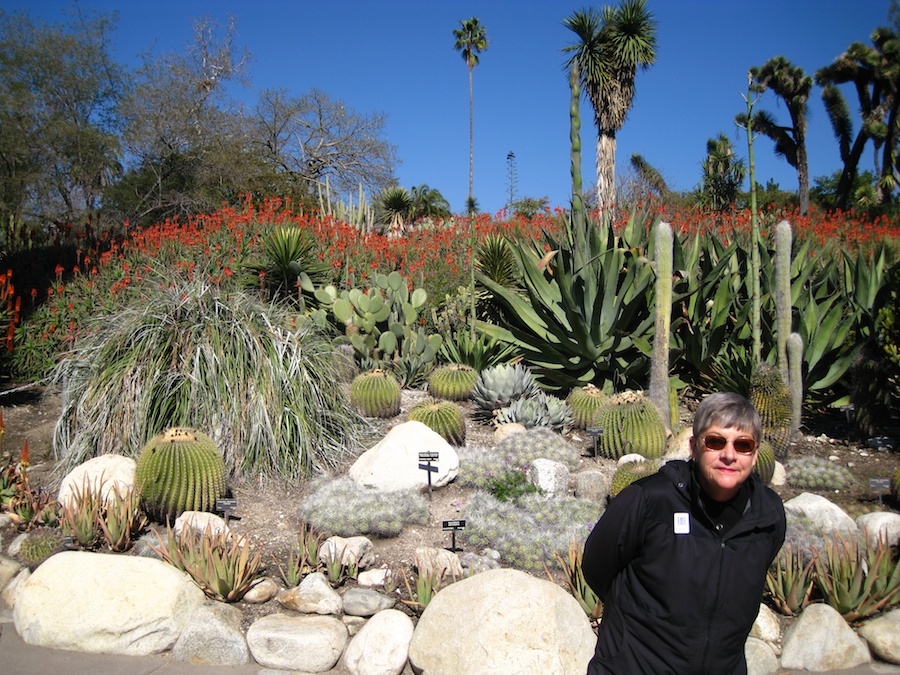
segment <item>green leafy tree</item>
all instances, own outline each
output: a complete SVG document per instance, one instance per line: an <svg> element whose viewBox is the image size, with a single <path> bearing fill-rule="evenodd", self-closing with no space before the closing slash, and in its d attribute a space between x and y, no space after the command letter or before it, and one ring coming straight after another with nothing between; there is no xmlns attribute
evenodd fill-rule
<svg viewBox="0 0 900 675"><path fill-rule="evenodd" d="M797 171L801 214L807 214L809 207L809 175L806 142L807 119L806 118L808 101L813 82L811 77L805 74L802 68L793 65L782 55L768 61L760 67L754 67L749 70L753 81L752 90L761 93L770 90L784 101L791 119L790 126L779 125L768 111L759 111L753 115L752 128L774 141L776 155L783 157ZM739 114L736 120L739 126L746 127L747 114Z"/></svg>
<svg viewBox="0 0 900 675"><path fill-rule="evenodd" d="M474 153L473 100L473 69L479 62L479 54L487 49L489 44L485 27L480 22L478 18L474 17L460 21L461 27L453 30L453 34L455 38L454 49L460 53L467 66L469 82L469 186L468 195L470 199L473 197Z"/></svg>
<svg viewBox="0 0 900 675"><path fill-rule="evenodd" d="M415 220L428 217L438 219L451 217L451 212L449 203L439 190L430 187L426 184L421 184L410 188L410 194L412 201L411 220Z"/></svg>
<svg viewBox="0 0 900 675"><path fill-rule="evenodd" d="M624 0L619 7L605 6L601 13L593 9L577 11L564 20L564 25L576 34L577 42L564 48L564 52L572 54L567 63L567 72L574 65L578 66L582 86L593 107L595 124L598 132L597 151L597 196L602 209L612 209L615 205L615 168L616 134L623 125L633 102L635 91L635 76L638 68L645 69L654 63L656 56L656 24L644 0Z"/></svg>
<svg viewBox="0 0 900 675"><path fill-rule="evenodd" d="M736 156L731 142L725 134L721 133L716 138L707 140L707 156L702 163L703 176L698 197L700 204L716 211L721 211L730 207L736 200L740 193L740 189L746 174L746 169L743 159Z"/></svg>

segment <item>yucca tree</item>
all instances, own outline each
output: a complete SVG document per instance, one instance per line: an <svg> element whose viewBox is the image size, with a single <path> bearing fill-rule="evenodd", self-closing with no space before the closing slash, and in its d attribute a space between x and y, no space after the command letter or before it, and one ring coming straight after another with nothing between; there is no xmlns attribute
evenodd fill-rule
<svg viewBox="0 0 900 675"><path fill-rule="evenodd" d="M634 79L638 68L645 69L654 63L656 56L656 24L644 0L625 0L619 7L606 6L600 13L594 9L578 10L564 20L564 25L575 33L577 41L562 50L571 55L567 63L567 71L577 64L583 88L593 107L598 134L597 149L597 190L599 203L603 209L612 209L615 205L615 168L616 134L623 125L633 102L635 91Z"/></svg>
<svg viewBox="0 0 900 675"><path fill-rule="evenodd" d="M411 217L413 209L413 197L407 189L397 186L387 188L380 193L376 200L376 219L387 226L389 235L398 236L402 234L407 222Z"/></svg>
<svg viewBox="0 0 900 675"><path fill-rule="evenodd" d="M798 179L799 205L802 214L807 214L809 206L809 175L806 142L807 121L806 117L808 101L813 82L801 67L792 65L784 56L778 56L768 61L760 67L754 67L749 70L754 82L753 89L760 93L771 90L785 102L791 119L791 127L779 125L768 111L760 111L753 115L752 128L775 142L775 153L783 158L797 171ZM746 126L747 114L742 114L737 117L738 126Z"/></svg>
<svg viewBox="0 0 900 675"><path fill-rule="evenodd" d="M460 21L461 27L453 30L453 34L455 38L454 49L459 52L466 63L469 81L469 133L470 137L469 152L469 184L468 195L471 200L474 194L473 188L474 162L473 106L473 68L479 64L479 53L487 50L489 43L485 28L475 16L469 19Z"/></svg>
<svg viewBox="0 0 900 675"><path fill-rule="evenodd" d="M734 202L739 192L746 173L746 168L742 159L736 156L731 142L725 134L721 133L716 137L707 141L707 155L702 164L703 177L700 189L700 202L705 206L718 211L726 209Z"/></svg>

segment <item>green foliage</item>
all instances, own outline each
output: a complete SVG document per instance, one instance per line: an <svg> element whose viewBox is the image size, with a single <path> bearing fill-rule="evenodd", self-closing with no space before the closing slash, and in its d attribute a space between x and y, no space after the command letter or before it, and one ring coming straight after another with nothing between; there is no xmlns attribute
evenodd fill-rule
<svg viewBox="0 0 900 675"><path fill-rule="evenodd" d="M201 432L185 428L171 428L149 440L138 457L135 475L135 484L147 514L161 523L172 522L184 511L214 511L216 500L225 493L225 469L221 453L212 439Z"/></svg>
<svg viewBox="0 0 900 675"><path fill-rule="evenodd" d="M449 443L455 446L461 446L465 444L466 430L465 422L460 407L451 401L440 401L433 399L427 399L415 405L409 412L409 420L421 422L437 433Z"/></svg>
<svg viewBox="0 0 900 675"><path fill-rule="evenodd" d="M563 572L562 581L577 600L587 616L593 621L599 619L602 613L602 603L597 595L585 580L582 566L583 552L582 546L578 540L573 540L568 546L566 559L557 553L557 561ZM545 567L547 574L551 581L556 582L549 570Z"/></svg>
<svg viewBox="0 0 900 675"><path fill-rule="evenodd" d="M392 374L382 369L377 369L362 373L355 378L351 384L350 399L352 404L363 414L369 417L389 418L398 415L400 411L401 390L399 384Z"/></svg>
<svg viewBox="0 0 900 675"><path fill-rule="evenodd" d="M514 501L526 494L538 492L538 488L528 480L525 470L513 467L507 467L492 477L487 483L487 491L499 501L504 502Z"/></svg>
<svg viewBox="0 0 900 675"><path fill-rule="evenodd" d="M890 482L890 490L892 496L896 502L900 503L900 466L892 475Z"/></svg>
<svg viewBox="0 0 900 675"><path fill-rule="evenodd" d="M306 575L316 570L319 564L319 549L323 540L323 535L315 531L312 527L305 523L301 523L298 539L292 546L283 567L279 561L275 561L282 580L288 588L296 587Z"/></svg>
<svg viewBox="0 0 900 675"><path fill-rule="evenodd" d="M530 370L521 364L502 364L483 370L479 374L473 392L472 397L475 404L475 409L472 414L474 419L485 421L490 421L498 410L521 398L529 398L537 394L539 387Z"/></svg>
<svg viewBox="0 0 900 675"><path fill-rule="evenodd" d="M497 410L494 416L494 424L520 423L528 429L538 427L548 427L556 431L567 431L572 425L573 415L568 403L554 396L540 391L528 398L520 398L513 401L508 405Z"/></svg>
<svg viewBox="0 0 900 675"><path fill-rule="evenodd" d="M666 452L667 435L665 425L656 407L640 392L624 392L612 396L605 402L598 413L598 424L604 431L598 442L598 451L604 458L617 459L625 454L636 453L650 459L661 457Z"/></svg>
<svg viewBox="0 0 900 675"><path fill-rule="evenodd" d="M471 331L467 328L460 328L455 331L442 343L439 354L446 362L464 364L479 372L490 368L509 363L517 356L517 351L514 345L509 344L483 333L476 333L474 340L471 336Z"/></svg>
<svg viewBox="0 0 900 675"><path fill-rule="evenodd" d="M624 489L640 478L656 473L660 467L657 461L649 460L643 461L627 462L618 467L614 473L611 483L610 492L610 497L614 498Z"/></svg>
<svg viewBox="0 0 900 675"><path fill-rule="evenodd" d="M776 462L776 458L773 447L769 441L762 439L757 451L757 461L754 470L759 476L763 483L767 485L770 483L774 475Z"/></svg>
<svg viewBox="0 0 900 675"><path fill-rule="evenodd" d="M429 393L436 397L453 401L465 400L471 397L478 375L474 368L460 363L451 363L435 368L430 376L428 389Z"/></svg>
<svg viewBox="0 0 900 675"><path fill-rule="evenodd" d="M73 486L72 494L68 502L63 507L60 519L60 526L62 531L73 539L75 545L86 550L92 550L97 547L102 535L102 530L100 526L100 517L103 507L103 500L99 493L92 489L87 479L82 486Z"/></svg>
<svg viewBox="0 0 900 675"><path fill-rule="evenodd" d="M357 484L347 477L320 480L300 505L300 516L318 531L339 536L373 535L380 537L393 537L399 535L405 525L427 523L429 510L426 500L418 490L403 490L387 493Z"/></svg>
<svg viewBox="0 0 900 675"><path fill-rule="evenodd" d="M572 539L584 540L590 529L600 516L600 506L590 501L569 497L549 500L542 495L534 493L525 495L515 501L503 502L485 492L477 491L466 503L467 526L463 536L472 547L490 547L498 551L506 564L538 572L546 565L556 565L556 555L565 552Z"/></svg>
<svg viewBox="0 0 900 675"><path fill-rule="evenodd" d="M573 413L573 427L577 429L586 429L598 426L598 414L602 404L607 400L607 395L593 384L574 387L568 396L567 401Z"/></svg>
<svg viewBox="0 0 900 675"><path fill-rule="evenodd" d="M751 379L750 400L760 414L762 425L762 438L770 443L775 454L780 459L786 458L791 439L792 405L791 394L778 367L768 363L760 363Z"/></svg>
<svg viewBox="0 0 900 675"><path fill-rule="evenodd" d="M771 601L782 614L789 616L794 616L800 613L809 603L815 580L815 569L813 560L804 560L802 554L789 542L780 552L767 573L766 586Z"/></svg>
<svg viewBox="0 0 900 675"><path fill-rule="evenodd" d="M26 534L20 546L18 555L21 561L33 571L37 567L51 556L65 549L62 532L57 528L40 527L32 530Z"/></svg>
<svg viewBox="0 0 900 675"><path fill-rule="evenodd" d="M495 450L506 462L510 466L524 469L537 458L544 458L562 463L571 471L577 470L581 463L581 453L579 449L567 441L565 437L547 427L536 427L523 432L511 434L505 437L495 446Z"/></svg>
<svg viewBox="0 0 900 675"><path fill-rule="evenodd" d="M291 329L292 316L275 305L264 304L250 294L234 293L202 281L169 284L157 282L143 285L143 301L109 316L98 317L90 334L84 337L71 355L63 360L53 376L57 384L65 382L67 395L53 443L69 469L95 455L114 451L135 457L151 435L173 426L212 429L223 452L228 476L263 477L293 482L312 471L336 466L357 444L365 422L352 408L335 375L332 345L308 322Z"/></svg>
<svg viewBox="0 0 900 675"><path fill-rule="evenodd" d="M116 484L104 503L98 515L98 524L107 545L111 551L122 552L131 548L135 536L142 531L148 521L142 510L140 492L135 489L128 489L123 493Z"/></svg>
<svg viewBox="0 0 900 675"><path fill-rule="evenodd" d="M796 458L788 466L786 472L787 481L792 486L799 488L812 490L829 491L843 490L849 488L854 483L854 478L851 472L845 468L825 459L813 456Z"/></svg>

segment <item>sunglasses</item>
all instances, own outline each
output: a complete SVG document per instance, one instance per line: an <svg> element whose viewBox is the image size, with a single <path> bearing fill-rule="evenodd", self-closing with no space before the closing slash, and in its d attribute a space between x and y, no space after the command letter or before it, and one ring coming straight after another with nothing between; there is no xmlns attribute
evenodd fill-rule
<svg viewBox="0 0 900 675"><path fill-rule="evenodd" d="M738 438L731 441L735 452L744 455L750 455L756 450L756 443L753 439L745 438ZM728 443L728 439L716 434L711 434L704 437L703 444L706 449L713 451L720 451L724 449Z"/></svg>

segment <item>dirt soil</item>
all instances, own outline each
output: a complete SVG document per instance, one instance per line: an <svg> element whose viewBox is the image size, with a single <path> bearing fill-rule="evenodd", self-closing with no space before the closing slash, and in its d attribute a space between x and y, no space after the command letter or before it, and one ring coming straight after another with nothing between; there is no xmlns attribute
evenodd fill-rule
<svg viewBox="0 0 900 675"><path fill-rule="evenodd" d="M849 439L847 420L838 413L809 415L789 452L789 457L816 455L847 467L858 480L851 490L823 495L842 506L852 516L875 510L900 511L900 505L869 487L869 478L889 478L900 466L900 449L869 447L867 442ZM278 579L277 559L283 564L301 526L297 509L309 486L305 484L289 487L271 484L247 483L231 487L238 505L230 524L234 530L249 537L254 547L263 550L262 559L270 575ZM53 472L52 436L61 408L60 395L34 388L0 394L0 404L5 430L0 447L0 462L4 467L11 458L16 458L26 440L30 449L32 485L41 485L55 495L60 477ZM442 530L441 521L465 518L465 504L472 490L452 484L432 491L430 497L430 520L427 525L406 527L399 537L387 539L373 539L376 553L376 565L411 570L416 547L451 547L451 534ZM583 449L583 469L596 468L612 474L614 462L593 456L591 438L582 432L569 433L570 442ZM463 405L467 420L467 444L490 446L494 444L492 428L469 419L471 406ZM401 415L380 423L378 434L383 435L391 427L405 421L412 406L427 395L421 391L407 390L403 392ZM273 601L262 607L250 607L241 602L248 619L278 609ZM786 501L802 491L788 487L775 487ZM687 401L680 413L686 425L691 418L691 403Z"/></svg>

